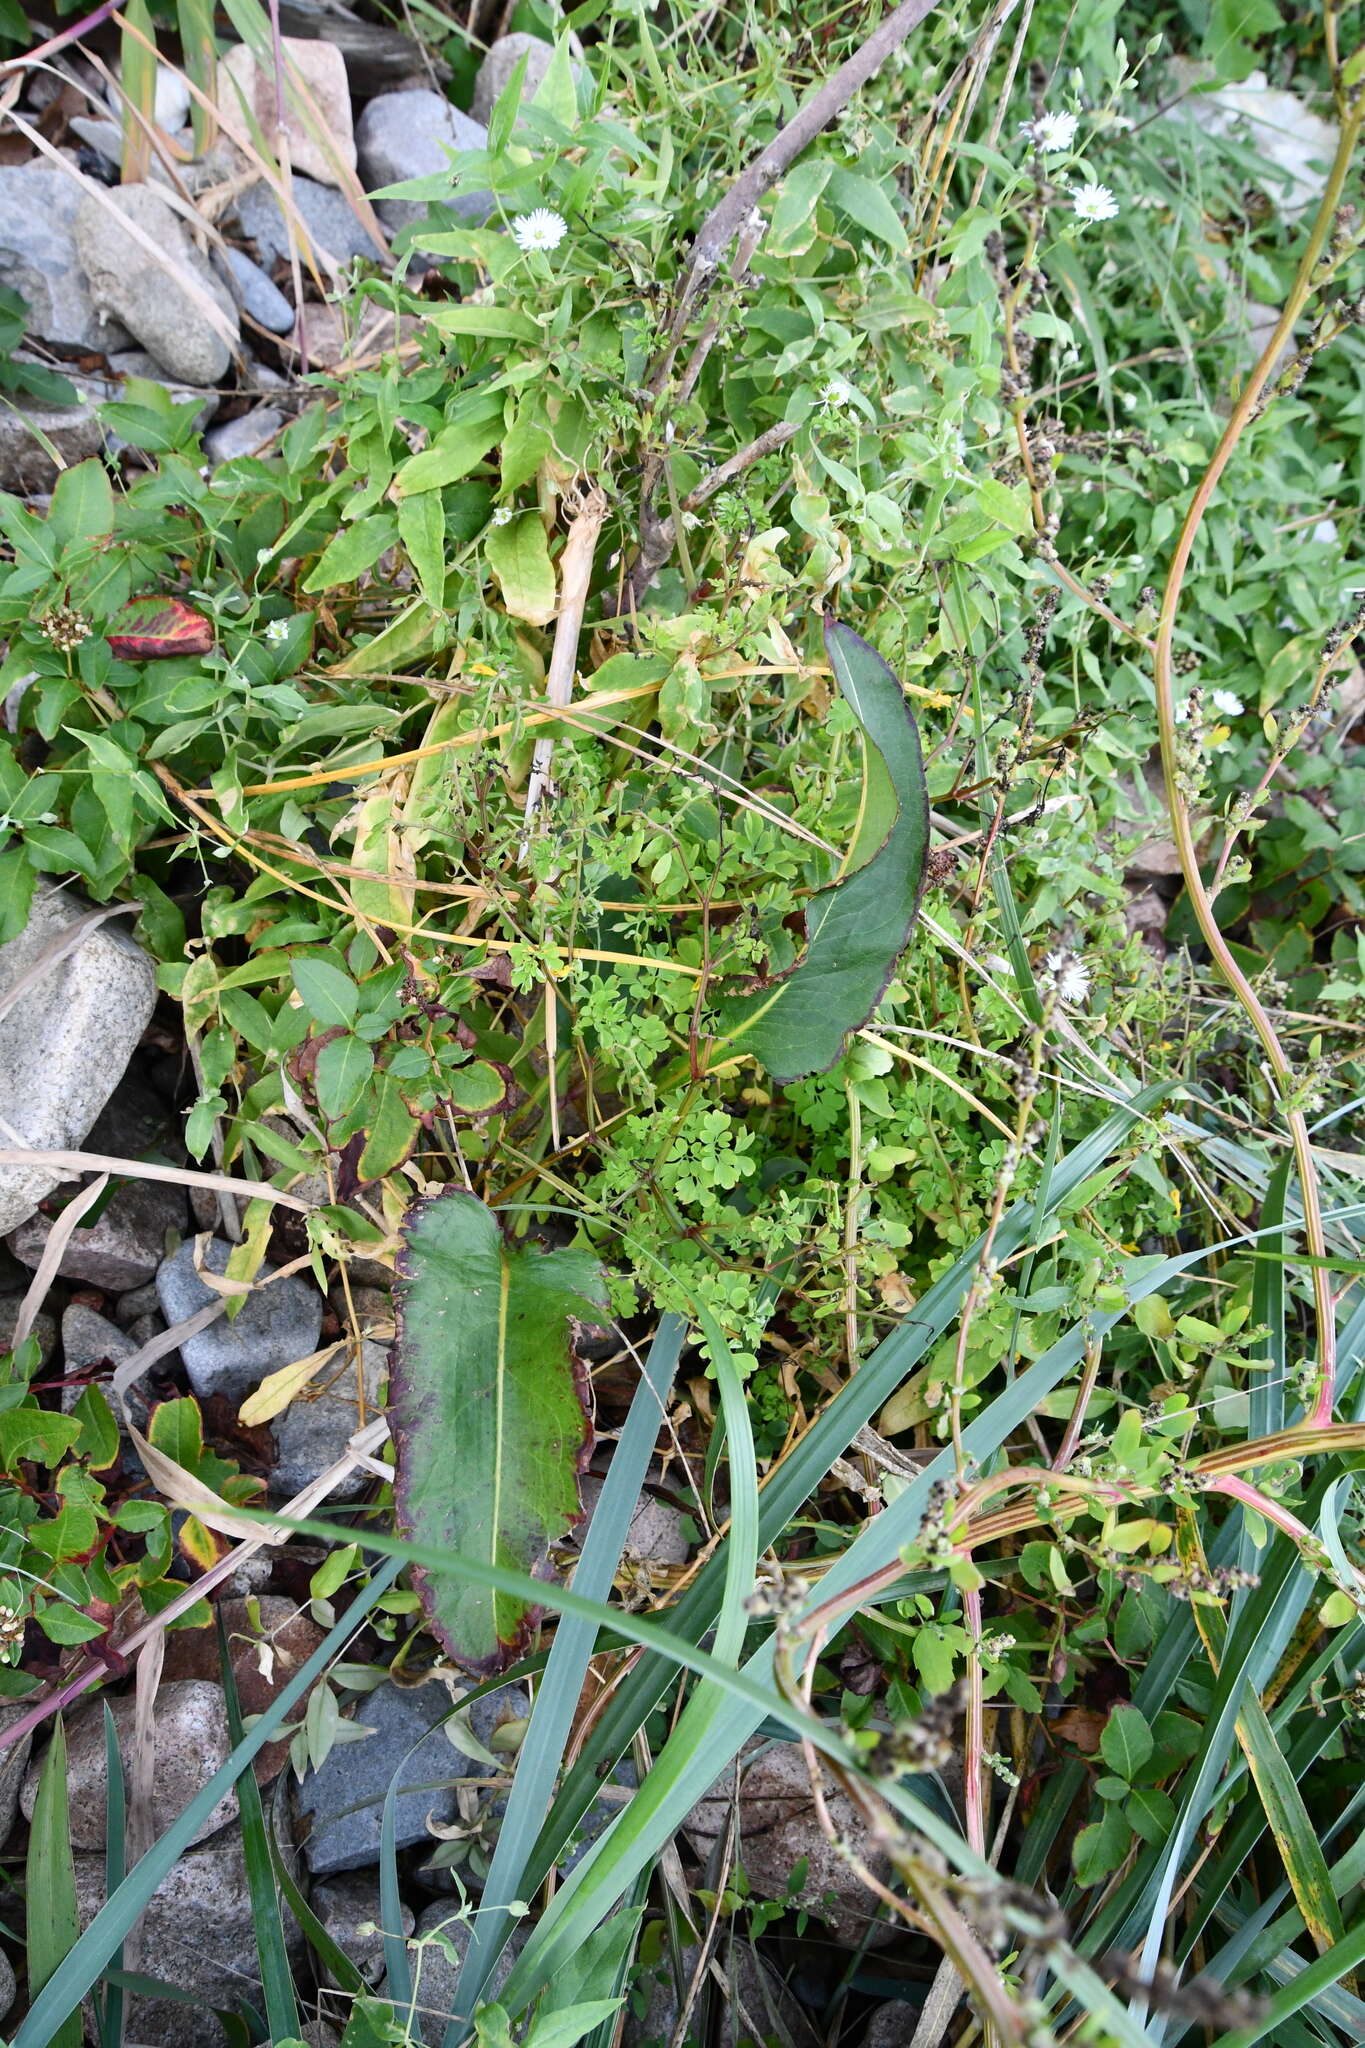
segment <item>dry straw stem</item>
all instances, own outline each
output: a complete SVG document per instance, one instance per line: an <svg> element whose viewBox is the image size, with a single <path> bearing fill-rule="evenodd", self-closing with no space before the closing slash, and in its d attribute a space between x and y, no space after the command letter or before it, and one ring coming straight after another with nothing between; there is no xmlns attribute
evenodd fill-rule
<svg viewBox="0 0 1365 2048"><path fill-rule="evenodd" d="M1295 1076L1272 1022L1218 927L1213 901L1202 879L1189 809L1180 787L1172 657L1175 628L1186 573L1200 526L1223 473L1256 411L1262 394L1314 288L1318 266L1336 218L1365 115L1365 99L1358 94L1342 111L1340 136L1326 186L1295 279L1279 319L1233 411L1211 461L1194 494L1179 533L1165 583L1157 626L1153 668L1163 775L1172 831L1189 900L1212 960L1242 1006L1264 1050L1267 1066L1284 1103L1300 1188L1307 1248L1316 1263L1313 1274L1318 1346L1318 1391L1307 1423L1313 1428L1330 1422L1335 1398L1336 1362L1335 1308L1312 1140L1303 1111L1292 1103Z"/></svg>
<svg viewBox="0 0 1365 2048"><path fill-rule="evenodd" d="M546 704L553 709L564 710L570 706L580 637L598 540L608 511L608 498L600 485L594 483L565 500L572 517L559 563L560 597L552 649L546 679ZM549 784L555 740L552 734L536 741L525 801L525 822L519 857L525 860L542 798Z"/></svg>

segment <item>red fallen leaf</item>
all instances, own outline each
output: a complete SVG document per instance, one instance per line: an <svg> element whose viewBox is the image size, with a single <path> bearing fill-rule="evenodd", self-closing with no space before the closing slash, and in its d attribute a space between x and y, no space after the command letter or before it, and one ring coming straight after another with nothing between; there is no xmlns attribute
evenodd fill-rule
<svg viewBox="0 0 1365 2048"><path fill-rule="evenodd" d="M106 637L113 654L130 660L145 660L207 653L214 645L214 630L210 621L179 600L149 594L133 598L121 611Z"/></svg>

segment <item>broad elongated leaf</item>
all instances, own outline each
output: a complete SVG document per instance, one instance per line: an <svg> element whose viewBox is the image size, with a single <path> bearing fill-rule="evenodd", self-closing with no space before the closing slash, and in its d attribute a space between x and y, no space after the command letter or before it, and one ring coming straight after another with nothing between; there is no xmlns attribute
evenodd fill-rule
<svg viewBox="0 0 1365 2048"><path fill-rule="evenodd" d="M79 1926L69 1822L67 1775L67 1747L62 1721L58 1717L42 1773L29 1838L27 1861L27 1950L30 1993L35 1996L47 1984L76 1942ZM51 2048L80 2048L82 2029L79 2012L67 2014L56 2029L45 2038Z"/></svg>
<svg viewBox="0 0 1365 2048"><path fill-rule="evenodd" d="M452 1188L410 1210L404 1226L390 1415L397 1455L396 1501L404 1534L484 1562L534 1573L548 1548L580 1518L579 1477L592 1445L589 1387L572 1349L570 1318L597 1314L606 1306L603 1278L591 1255L568 1247L543 1253L507 1242L495 1215L474 1198ZM439 1639L462 1664L483 1674L500 1669L518 1653L534 1620L534 1609L518 1598L423 1573L420 1588L428 1618Z"/></svg>
<svg viewBox="0 0 1365 2048"><path fill-rule="evenodd" d="M502 526L491 527L484 544L488 562L499 584L508 613L535 625L544 625L554 616L557 596L554 569L550 559L545 532L539 514L526 511Z"/></svg>
<svg viewBox="0 0 1365 2048"><path fill-rule="evenodd" d="M215 643L212 622L178 599L148 594L132 598L118 615L106 637L113 654L131 661L193 655L209 652Z"/></svg>
<svg viewBox="0 0 1365 2048"><path fill-rule="evenodd" d="M778 1082L829 1070L842 1054L848 1034L865 1024L888 984L917 917L928 845L928 800L917 727L897 677L881 657L846 625L827 619L825 641L840 689L859 721L866 742L862 809L841 877L807 905L807 950L793 968L749 992L724 998L717 1006L724 1037L754 1054Z"/></svg>

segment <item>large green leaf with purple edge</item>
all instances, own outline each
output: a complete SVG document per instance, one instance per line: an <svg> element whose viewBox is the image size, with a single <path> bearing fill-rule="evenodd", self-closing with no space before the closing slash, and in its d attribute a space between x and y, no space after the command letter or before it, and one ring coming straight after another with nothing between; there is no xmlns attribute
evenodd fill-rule
<svg viewBox="0 0 1365 2048"><path fill-rule="evenodd" d="M393 1355L389 1416L396 1452L396 1505L401 1533L456 1555L539 1575L548 1549L582 1517L579 1480L593 1445L590 1384L573 1346L573 1319L596 1320L607 1306L603 1274L591 1254L571 1247L545 1251L508 1241L493 1211L461 1190L451 1189L408 1210L398 1271L398 1336ZM483 1676L505 1667L523 1649L537 1614L525 1601L442 1575L417 1574L418 1588L431 1629L458 1662Z"/></svg>
<svg viewBox="0 0 1365 2048"><path fill-rule="evenodd" d="M886 989L917 918L928 850L929 808L918 729L898 678L879 654L847 626L827 616L824 637L835 677L863 732L864 774L860 814L838 879L811 899L806 912L806 950L792 968L740 993L722 997L716 1007L725 1043L753 1054L779 1083L830 1070L843 1053L849 1034L865 1025Z"/></svg>

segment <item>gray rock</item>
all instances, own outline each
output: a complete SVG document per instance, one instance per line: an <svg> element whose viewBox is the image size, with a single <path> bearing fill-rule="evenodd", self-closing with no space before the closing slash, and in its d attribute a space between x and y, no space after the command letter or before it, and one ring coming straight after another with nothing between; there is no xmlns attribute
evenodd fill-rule
<svg viewBox="0 0 1365 2048"><path fill-rule="evenodd" d="M373 1731L364 1741L337 1743L319 1771L307 1773L296 1793L297 1808L312 1822L302 1852L315 1877L366 1867L378 1861L383 1803L390 1784L396 1779L395 1840L400 1849L428 1841L427 1815L447 1824L457 1815L457 1780L471 1773L475 1766L451 1745L439 1726L453 1708L446 1686L434 1680L416 1688L398 1688L388 1681L361 1700L354 1717L357 1725Z"/></svg>
<svg viewBox="0 0 1365 2048"><path fill-rule="evenodd" d="M61 1275L115 1294L150 1281L166 1253L167 1232L184 1233L188 1209L182 1189L167 1183L137 1179L119 1186L92 1226L76 1225L57 1268ZM37 1268L55 1220L40 1212L27 1220L8 1237L10 1248L27 1266Z"/></svg>
<svg viewBox="0 0 1365 2048"><path fill-rule="evenodd" d="M291 1498L342 1456L350 1438L361 1425L355 1366L351 1359L340 1354L324 1368L317 1382L293 1400L288 1408L270 1424L276 1447L276 1463L270 1478L271 1496L280 1500ZM360 1348L366 1419L372 1419L380 1406L380 1392L388 1372L388 1353L385 1347L365 1340ZM330 1500L341 1503L355 1499L370 1482L370 1475L358 1468L344 1482L331 1488Z"/></svg>
<svg viewBox="0 0 1365 2048"><path fill-rule="evenodd" d="M0 2019L8 2014L14 2002L17 1988L14 1971L7 1957L0 1950Z"/></svg>
<svg viewBox="0 0 1365 2048"><path fill-rule="evenodd" d="M356 126L356 138L361 178L368 192L408 179L448 171L451 151L483 149L487 140L485 127L454 108L442 95L423 88L384 94L368 103ZM378 216L391 233L427 217L427 202L402 199L376 201ZM456 192L453 187L446 203L459 219L476 223L485 220L493 207L492 194L464 189Z"/></svg>
<svg viewBox="0 0 1365 2048"><path fill-rule="evenodd" d="M341 183L343 171L356 169L351 104L343 55L329 40L282 37L279 49L287 75L283 116L281 121L274 64L260 64L249 44L232 45L220 58L219 81L220 104L236 127L246 128L250 118L277 160L282 136L288 141L291 166L327 186ZM304 118L297 101L306 95L317 115ZM295 96L294 82L303 88L303 96Z"/></svg>
<svg viewBox="0 0 1365 2048"><path fill-rule="evenodd" d="M674 1566L686 1563L690 1554L690 1545L683 1526L684 1518L679 1510L655 1497L647 1490L642 1492L631 1518L624 1547L624 1556L627 1562L650 1566ZM581 1482L583 1504L589 1519L596 1508L604 1482L598 1474L590 1473ZM575 1533L575 1540L581 1543L587 1527L586 1521Z"/></svg>
<svg viewBox="0 0 1365 2048"><path fill-rule="evenodd" d="M197 1996L197 2004L128 1998L126 2038L147 2048L226 2048L227 2037L210 2007L235 2008L244 1996L260 2010L263 2006L252 1906L239 1830L234 1829L181 1857L149 1904L139 1927L139 1968ZM77 1901L83 1929L105 1901L104 1856L75 1857ZM302 1963L302 1938L287 1908L282 1910L288 1950L297 1964Z"/></svg>
<svg viewBox="0 0 1365 2048"><path fill-rule="evenodd" d="M525 56L526 65L521 94L523 104L531 100L545 77L554 53L552 44L533 34L513 32L503 36L491 46L481 65L475 81L471 110L474 119L486 127L495 106L519 61ZM591 84L590 75L582 64L572 66L577 85Z"/></svg>
<svg viewBox="0 0 1365 2048"><path fill-rule="evenodd" d="M372 1988L379 1988L385 1972L383 1921L377 1872L345 1872L314 1884L310 1904L325 1930ZM406 1937L414 1932L414 1914L405 1904L402 1908L402 1932Z"/></svg>
<svg viewBox="0 0 1365 2048"><path fill-rule="evenodd" d="M422 1911L408 1945L410 1972L414 1986L412 2032L428 2048L440 2048L453 2009L460 1971L472 1941L469 1925L447 1901L439 1901ZM515 1924L482 1995L485 2002L495 1999L509 1975L529 1932L528 1922ZM455 1950L459 1962L453 1962L431 1936L438 1934ZM401 2021L408 2018L407 2006L397 2014Z"/></svg>
<svg viewBox="0 0 1365 2048"><path fill-rule="evenodd" d="M64 1310L61 1327L63 1353L68 1375L88 1372L102 1364L115 1366L134 1354L138 1346L128 1334L100 1314L81 1303L73 1303Z"/></svg>
<svg viewBox="0 0 1365 2048"><path fill-rule="evenodd" d="M1265 71L1257 70L1240 82L1222 84L1210 92L1196 89L1213 82L1216 74L1212 64L1177 58L1169 68L1181 95L1164 118L1190 123L1213 137L1235 137L1249 146L1266 167L1265 187L1278 201L1287 219L1296 219L1321 198L1339 135L1335 124L1321 118L1295 92L1269 87Z"/></svg>
<svg viewBox="0 0 1365 2048"><path fill-rule="evenodd" d="M227 1759L231 1748L224 1697L219 1686L196 1679L162 1684L156 1698L156 1758L153 1805L157 1835L164 1832ZM92 1853L104 1847L107 1784L103 1700L92 1701L72 1715L67 1726L72 1848ZM127 1773L133 1751L135 1702L131 1694L109 1700ZM230 1788L198 1831L194 1842L201 1842L231 1821L238 1811L237 1792ZM32 1819L42 1767L41 1757L30 1766L21 1789L20 1806L26 1818Z"/></svg>
<svg viewBox="0 0 1365 2048"><path fill-rule="evenodd" d="M154 964L127 933L125 920L112 919L88 932L79 947L30 983L0 1022L0 1121L5 1142L47 1151L79 1148L123 1072L151 1016L156 996ZM85 914L85 904L41 881L24 932L0 948L0 998L35 966L51 941ZM65 1176L47 1167L0 1165L0 1230L9 1231L25 1219Z"/></svg>
<svg viewBox="0 0 1365 2048"><path fill-rule="evenodd" d="M149 1313L159 1312L160 1300L155 1279L123 1295L115 1306L115 1319L123 1330L130 1330L133 1323Z"/></svg>
<svg viewBox="0 0 1365 2048"><path fill-rule="evenodd" d="M30 164L0 168L0 283L20 292L29 306L31 332L49 342L105 351L127 345L127 330L97 310L78 259L75 238L75 219L82 188L55 165Z"/></svg>
<svg viewBox="0 0 1365 2048"><path fill-rule="evenodd" d="M294 308L261 267L239 250L228 247L227 260L240 297L243 312L271 333L284 334L291 331L295 320Z"/></svg>
<svg viewBox="0 0 1365 2048"><path fill-rule="evenodd" d="M75 217L75 241L96 303L110 309L169 375L193 386L218 385L228 372L233 350L183 282L191 278L221 308L235 336L238 315L231 297L193 241L185 225L159 192L146 183L120 187L99 196L82 194ZM144 232L168 260L163 264L119 225L119 213Z"/></svg>
<svg viewBox="0 0 1365 2048"><path fill-rule="evenodd" d="M896 2000L887 2002L876 2009L869 2020L865 2038L866 2048L909 2048L921 2019L923 2007L906 2001Z"/></svg>
<svg viewBox="0 0 1365 2048"><path fill-rule="evenodd" d="M51 449L60 456L62 468L103 452L106 437L94 406L105 393L83 389L75 405L55 407L20 394L0 410L0 487L25 497L51 491L60 471ZM7 1175L12 1169L4 1168L0 1172Z"/></svg>
<svg viewBox="0 0 1365 2048"><path fill-rule="evenodd" d="M211 466L215 468L221 464L240 457L254 456L275 439L286 423L285 414L276 408L261 406L241 415L216 428L205 438L205 454Z"/></svg>
<svg viewBox="0 0 1365 2048"><path fill-rule="evenodd" d="M807 2014L776 1972L757 1954L751 1944L737 1936L731 1941L721 1940L714 1961L727 1982L724 1990L712 1976L706 2000L713 2005L718 1998L724 2009L718 2036L730 2048L762 2048L762 2044L782 2042L789 2048L815 2048L819 2037ZM697 1967L700 1951L690 1946L679 1954L681 1985L675 1983L668 1954L638 1980L636 1996L626 2005L621 2048L667 2048L676 2030L682 2006ZM684 2038L685 2048L695 2048L701 2037L697 2021L704 2002L699 1992ZM636 2009L640 1991L646 2000L643 2012Z"/></svg>
<svg viewBox="0 0 1365 2048"><path fill-rule="evenodd" d="M31 1731L0 1752L0 1849L8 1843L18 1816L20 1792L28 1768L33 1738ZM22 1702L0 1704L0 1733L4 1733L17 1722L27 1709ZM0 2005L0 2016L6 2008Z"/></svg>
<svg viewBox="0 0 1365 2048"><path fill-rule="evenodd" d="M895 1926L878 1916L877 1902L828 1839L815 1812L808 1769L799 1743L779 1743L766 1746L750 1761L741 1760L737 1853L756 1895L805 1907L827 1923L842 1946L856 1947L865 1940L874 1949L895 1938ZM823 1796L836 1833L882 1883L891 1880L891 1866L848 1797L827 1778ZM735 1808L733 1769L692 1809L682 1827L699 1855L705 1856L730 1827ZM789 1889L793 1870L805 1859L807 1880L794 1896Z"/></svg>
<svg viewBox="0 0 1365 2048"><path fill-rule="evenodd" d="M224 1315L181 1345L181 1356L193 1390L201 1398L216 1393L238 1402L266 1375L317 1350L324 1302L315 1288L300 1276L291 1276L266 1287L258 1286L232 1321ZM195 1271L195 1240L188 1240L160 1267L156 1282L161 1308L169 1326L184 1320L216 1298ZM204 1262L215 1275L225 1273L231 1248L224 1239L210 1239ZM269 1279L276 1269L267 1263L260 1268L259 1280Z"/></svg>
<svg viewBox="0 0 1365 2048"><path fill-rule="evenodd" d="M23 1297L22 1295L0 1297L0 1355L12 1348ZM40 1310L33 1323L32 1335L38 1338L41 1360L45 1366L56 1349L57 1325L54 1317L45 1310Z"/></svg>
<svg viewBox="0 0 1365 2048"><path fill-rule="evenodd" d="M372 262L383 261L382 252L340 192L297 174L293 180L293 204L316 248L341 264L357 257ZM288 255L289 239L283 214L275 195L263 181L259 181L242 194L235 207L242 232L254 242L262 262L268 265Z"/></svg>

